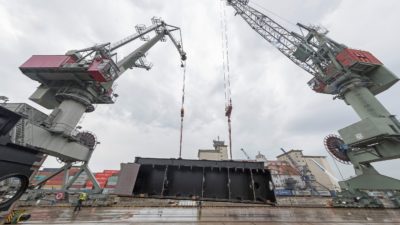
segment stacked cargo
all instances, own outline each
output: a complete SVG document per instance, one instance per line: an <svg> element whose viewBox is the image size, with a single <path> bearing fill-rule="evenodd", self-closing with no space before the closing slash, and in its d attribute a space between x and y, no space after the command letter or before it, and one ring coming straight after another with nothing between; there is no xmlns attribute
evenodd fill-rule
<svg viewBox="0 0 400 225"><path fill-rule="evenodd" d="M117 174L113 174L115 175L110 176L107 181L107 183L103 191L103 193L107 194L111 194L115 192L114 191L116 187L118 179L118 175Z"/></svg>
<svg viewBox="0 0 400 225"><path fill-rule="evenodd" d="M64 172L61 172L46 182L42 189L61 189L64 183L64 176L65 178ZM44 168L44 169L38 172L35 177L33 181L34 183L38 183L47 177L55 173L55 172L59 170L59 168ZM84 188L87 179L87 175L83 172L77 179L71 187L71 190L76 190ZM71 178L79 171L79 167L72 167L69 171L69 179L73 179Z"/></svg>
<svg viewBox="0 0 400 225"><path fill-rule="evenodd" d="M119 170L105 170L99 173L95 173L95 177L98 182L100 187L104 189L104 193L113 193L117 183L118 179ZM93 183L90 181L88 181L88 175L86 172L82 172L77 178L70 188L70 190L76 190L93 189ZM61 189L64 183L64 172L62 172L46 182L42 189ZM38 183L47 177L55 173L60 168L45 168L38 172L35 177L33 181L34 183ZM69 179L72 179L74 175L76 175L79 171L79 167L72 167L69 171Z"/></svg>
<svg viewBox="0 0 400 225"><path fill-rule="evenodd" d="M63 184L64 175L62 172L46 182L42 189L61 189ZM57 168L45 168L37 173L33 181L35 183L37 183L43 180L58 170Z"/></svg>
<svg viewBox="0 0 400 225"><path fill-rule="evenodd" d="M108 178L108 174L101 173L97 173L96 172L95 177L99 184L101 188L104 188L107 182Z"/></svg>
<svg viewBox="0 0 400 225"><path fill-rule="evenodd" d="M80 190L85 188L86 183L88 179L88 174L87 176L86 172L82 172L77 178L70 188L72 190ZM73 178L72 177L71 175L69 179Z"/></svg>
<svg viewBox="0 0 400 225"><path fill-rule="evenodd" d="M104 188L103 193L107 194L109 193L113 193L118 180L118 178L119 170L104 170L103 172L97 173L96 172L95 177L98 182L100 186L100 188ZM90 181L88 181L86 185L87 190L88 189L92 189L93 187L93 183Z"/></svg>

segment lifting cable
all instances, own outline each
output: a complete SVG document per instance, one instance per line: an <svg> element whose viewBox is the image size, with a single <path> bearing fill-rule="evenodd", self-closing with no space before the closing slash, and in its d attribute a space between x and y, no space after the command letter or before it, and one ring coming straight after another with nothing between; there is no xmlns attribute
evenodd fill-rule
<svg viewBox="0 0 400 225"><path fill-rule="evenodd" d="M181 65L183 69L183 77L182 94L181 108L180 113L181 120L180 129L180 140L179 155L179 159L181 158L182 148L183 129L184 109L185 91L185 87L186 73L186 62L184 61L183 60Z"/></svg>
<svg viewBox="0 0 400 225"><path fill-rule="evenodd" d="M231 90L230 75L229 59L228 42L228 32L226 20L226 15L224 1L220 1L220 5L221 13L220 11L221 21L221 33L222 47L223 69L224 82L225 100L225 116L227 117L228 121L229 146L230 154L230 159L232 159L232 152L231 119L231 115L233 107L232 106Z"/></svg>
<svg viewBox="0 0 400 225"><path fill-rule="evenodd" d="M338 171L340 175L342 180L344 180L344 178L340 169L337 163L335 158L330 154L332 159L334 163L336 168Z"/></svg>

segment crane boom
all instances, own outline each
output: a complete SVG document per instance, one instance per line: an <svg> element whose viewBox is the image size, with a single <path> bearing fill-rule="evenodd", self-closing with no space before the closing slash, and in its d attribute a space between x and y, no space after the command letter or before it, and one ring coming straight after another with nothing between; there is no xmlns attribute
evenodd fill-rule
<svg viewBox="0 0 400 225"><path fill-rule="evenodd" d="M160 23L154 23L154 24L146 28L142 26L136 26L136 29L138 32L122 39L121 40L111 44L110 49L108 50L113 51L135 40L139 38L143 39L141 40L146 40L145 35L156 29L157 29L163 25Z"/></svg>
<svg viewBox="0 0 400 225"><path fill-rule="evenodd" d="M228 4L229 4L236 10L236 14L240 15L250 26L252 28L266 40L275 46L278 50L304 70L313 75L317 75L317 71L314 67L313 63L309 61L303 61L296 58L294 54L302 41L299 35L295 35L294 33L289 31L285 28L266 15L253 8L248 5L249 0L228 0Z"/></svg>
<svg viewBox="0 0 400 225"><path fill-rule="evenodd" d="M266 15L249 5L249 0L227 0L228 5L232 6L236 10L236 15L240 15L252 28L266 40L273 45L288 58L301 68L313 76L313 77L308 83L313 90L320 93L336 95L340 98L344 97L348 84L353 83L356 78L359 84L368 88L373 94L377 94L387 89L399 80L397 77L385 68L379 60L369 52L347 48L345 45L338 43L327 36L328 31L318 26L308 26L298 23L297 24L302 34L290 31ZM373 73L375 68L381 68L378 79Z"/></svg>
<svg viewBox="0 0 400 225"><path fill-rule="evenodd" d="M315 163L318 167L319 168L330 177L337 182L340 180L337 178L326 169L319 163L315 160L311 158L311 161Z"/></svg>
<svg viewBox="0 0 400 225"><path fill-rule="evenodd" d="M286 152L283 148L280 148L280 149L287 157L290 161L293 166L297 169L300 174L303 174L300 167L291 156L291 155Z"/></svg>
<svg viewBox="0 0 400 225"><path fill-rule="evenodd" d="M247 160L251 160L250 156L248 155L246 151L242 148L240 150L242 151L245 156L246 156Z"/></svg>

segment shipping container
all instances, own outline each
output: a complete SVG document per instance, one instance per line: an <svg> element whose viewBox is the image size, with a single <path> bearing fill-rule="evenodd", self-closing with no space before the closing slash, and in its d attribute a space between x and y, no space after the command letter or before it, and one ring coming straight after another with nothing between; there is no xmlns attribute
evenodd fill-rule
<svg viewBox="0 0 400 225"><path fill-rule="evenodd" d="M331 196L331 192L329 191L318 191L319 195L322 196L327 196L325 197Z"/></svg>
<svg viewBox="0 0 400 225"><path fill-rule="evenodd" d="M110 174L114 174L119 173L119 170L104 170L103 173Z"/></svg>
<svg viewBox="0 0 400 225"><path fill-rule="evenodd" d="M55 172L59 170L59 168L43 168L43 170L41 171L48 172Z"/></svg>
<svg viewBox="0 0 400 225"><path fill-rule="evenodd" d="M50 189L48 190L57 189L61 189L62 187L62 185L45 185L41 188L46 189Z"/></svg>
<svg viewBox="0 0 400 225"><path fill-rule="evenodd" d="M102 192L104 194L113 194L115 190L116 189L104 188Z"/></svg>
<svg viewBox="0 0 400 225"><path fill-rule="evenodd" d="M86 184L87 182L87 180L77 180L73 183L76 184Z"/></svg>
<svg viewBox="0 0 400 225"><path fill-rule="evenodd" d="M311 191L301 190L295 190L297 191L293 191L293 194L297 196L311 196Z"/></svg>
<svg viewBox="0 0 400 225"><path fill-rule="evenodd" d="M118 176L111 176L107 179L110 181L118 181Z"/></svg>
<svg viewBox="0 0 400 225"><path fill-rule="evenodd" d="M62 184L65 182L62 180L50 180L46 181L46 184Z"/></svg>
<svg viewBox="0 0 400 225"><path fill-rule="evenodd" d="M280 196L293 196L292 190L282 189L275 189L274 192L275 190L275 195Z"/></svg>

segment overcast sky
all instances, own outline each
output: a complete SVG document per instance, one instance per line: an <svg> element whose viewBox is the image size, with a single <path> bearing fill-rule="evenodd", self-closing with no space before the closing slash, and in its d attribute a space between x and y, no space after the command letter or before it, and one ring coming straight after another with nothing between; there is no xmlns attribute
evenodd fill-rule
<svg viewBox="0 0 400 225"><path fill-rule="evenodd" d="M18 67L33 54L64 54L67 50L84 48L100 43L116 41L135 32L134 25L139 24L151 24L150 19L154 16L162 17L167 23L181 27L184 47L187 53L186 114L184 127L183 158L197 158L197 149L212 148L212 140L218 137L227 141L227 124L224 115L224 94L222 65L220 15L220 0L157 0L113 1L109 0L83 1L75 0L66 1L44 0L40 1L18 0L10 1L0 0L0 39L1 71L0 95L8 96L12 102L26 102L36 107L28 98L39 84L20 73ZM306 155L328 155L323 146L323 137L360 120L354 111L341 100L332 100L332 96L314 93L305 83L312 77L294 64L252 30L239 16L235 16L232 7L226 7L233 106L232 120L233 132L233 159L243 159L242 148L252 157L259 151L271 159L282 152L278 149L302 149ZM182 78L179 56L171 42L158 44L150 50L147 59L155 65L151 71L139 69L128 70L117 82L119 98L114 105L99 105L95 112L86 115L81 122L84 129L95 132L101 144L95 150L90 166L95 171L106 169L118 169L121 162L132 162L135 156L172 158L178 156L179 147L180 105ZM332 0L328 1L308 0L297 1L291 0L251 0L262 8L257 8L271 15L267 10L278 14L283 20L273 16L278 22L292 30L296 29L293 24L297 22L322 25L330 30L330 38L351 47L370 51L395 73L400 74L398 59L400 32L398 24L399 18L400 0L379 0ZM400 112L398 97L400 93L400 84L377 96L393 115ZM399 159L389 162L379 163L378 168L382 173L399 178ZM346 177L352 174L351 167L339 166ZM133 45L122 49L120 57L135 49ZM55 160L49 160L46 166L56 166Z"/></svg>

